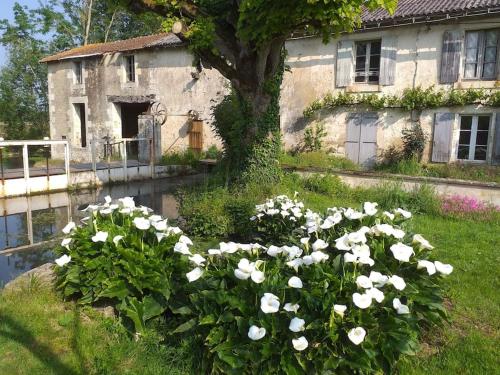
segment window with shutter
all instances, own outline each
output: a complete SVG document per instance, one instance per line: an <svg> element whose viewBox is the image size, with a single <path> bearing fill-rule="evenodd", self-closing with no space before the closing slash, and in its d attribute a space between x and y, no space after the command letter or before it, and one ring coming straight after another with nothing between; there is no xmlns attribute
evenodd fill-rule
<svg viewBox="0 0 500 375"><path fill-rule="evenodd" d="M460 118L460 133L458 146L457 159L461 160L478 161L485 161L487 157L488 145L488 139L491 120L491 116L487 115L462 115Z"/></svg>
<svg viewBox="0 0 500 375"><path fill-rule="evenodd" d="M457 82L458 80L462 46L462 41L463 35L461 31L446 31L443 36L443 42L441 62L440 83L447 84Z"/></svg>
<svg viewBox="0 0 500 375"><path fill-rule="evenodd" d="M381 40L376 40L374 41L365 41L356 43L355 74L355 82L360 83L369 83L378 84L380 76L381 46Z"/></svg>
<svg viewBox="0 0 500 375"><path fill-rule="evenodd" d="M491 80L496 79L497 67L497 61L499 37L499 30L489 30L471 31L466 33L465 44L464 78L469 79L478 79Z"/></svg>

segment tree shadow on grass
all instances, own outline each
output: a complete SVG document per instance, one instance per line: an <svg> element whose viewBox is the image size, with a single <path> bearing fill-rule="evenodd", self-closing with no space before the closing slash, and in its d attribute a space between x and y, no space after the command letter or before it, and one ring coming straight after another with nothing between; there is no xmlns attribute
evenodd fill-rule
<svg viewBox="0 0 500 375"><path fill-rule="evenodd" d="M74 375L79 374L74 370L60 360L57 354L52 351L48 346L37 342L36 338L27 329L10 317L5 315L0 315L0 320L3 326L7 326L9 330L0 329L0 335L6 338L19 343L29 350L39 361L43 363L48 367L52 369L55 374L68 375Z"/></svg>

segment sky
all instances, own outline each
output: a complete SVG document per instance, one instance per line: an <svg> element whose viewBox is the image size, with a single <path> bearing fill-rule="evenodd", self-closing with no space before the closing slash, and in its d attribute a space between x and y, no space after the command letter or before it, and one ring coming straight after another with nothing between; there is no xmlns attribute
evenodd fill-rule
<svg viewBox="0 0 500 375"><path fill-rule="evenodd" d="M27 6L30 10L39 6L39 0L0 0L0 19L7 19L12 20L14 15L12 10L14 5L16 2L23 6ZM7 52L4 47L0 45L0 66L2 66L6 63Z"/></svg>

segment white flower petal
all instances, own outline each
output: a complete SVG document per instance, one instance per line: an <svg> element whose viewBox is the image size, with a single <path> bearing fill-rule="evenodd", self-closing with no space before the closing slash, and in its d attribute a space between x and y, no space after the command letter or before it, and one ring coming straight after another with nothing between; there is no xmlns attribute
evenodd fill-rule
<svg viewBox="0 0 500 375"><path fill-rule="evenodd" d="M293 276L289 279L288 284L288 286L299 289L303 287L303 283L302 283L301 279L295 276Z"/></svg>
<svg viewBox="0 0 500 375"><path fill-rule="evenodd" d="M293 332L300 332L305 330L305 320L295 317L290 321L289 328L289 330Z"/></svg>
<svg viewBox="0 0 500 375"><path fill-rule="evenodd" d="M201 268L197 267L190 272L186 274L186 276L189 282L193 282L197 280L203 275L203 271Z"/></svg>
<svg viewBox="0 0 500 375"><path fill-rule="evenodd" d="M295 350L299 351L303 351L304 350L308 347L308 343L307 339L303 336L297 339L292 339L292 344Z"/></svg>
<svg viewBox="0 0 500 375"><path fill-rule="evenodd" d="M59 258L55 260L56 264L60 267L62 267L67 264L71 261L71 256L64 254Z"/></svg>
<svg viewBox="0 0 500 375"><path fill-rule="evenodd" d="M364 340L366 335L366 332L364 328L360 327L355 327L357 328L351 329L348 333L348 337L352 343L353 342L356 346L357 345L361 344Z"/></svg>
<svg viewBox="0 0 500 375"><path fill-rule="evenodd" d="M260 328L254 325L252 325L249 329L248 333L248 337L252 340L256 341L262 339L266 334L266 329L262 327L263 328Z"/></svg>

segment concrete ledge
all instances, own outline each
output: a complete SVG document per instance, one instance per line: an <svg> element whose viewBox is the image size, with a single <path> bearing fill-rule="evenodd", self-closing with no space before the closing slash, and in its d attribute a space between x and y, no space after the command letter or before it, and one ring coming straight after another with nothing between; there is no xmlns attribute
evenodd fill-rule
<svg viewBox="0 0 500 375"><path fill-rule="evenodd" d="M283 169L288 171L322 173L330 173L340 175L365 177L369 178L386 179L405 181L410 181L426 183L433 183L468 186L485 188L500 189L500 184L493 182L484 182L471 180L467 180L435 177L413 176L397 174L383 173L363 171L345 170L333 168L307 167L298 167L287 165L282 165Z"/></svg>

